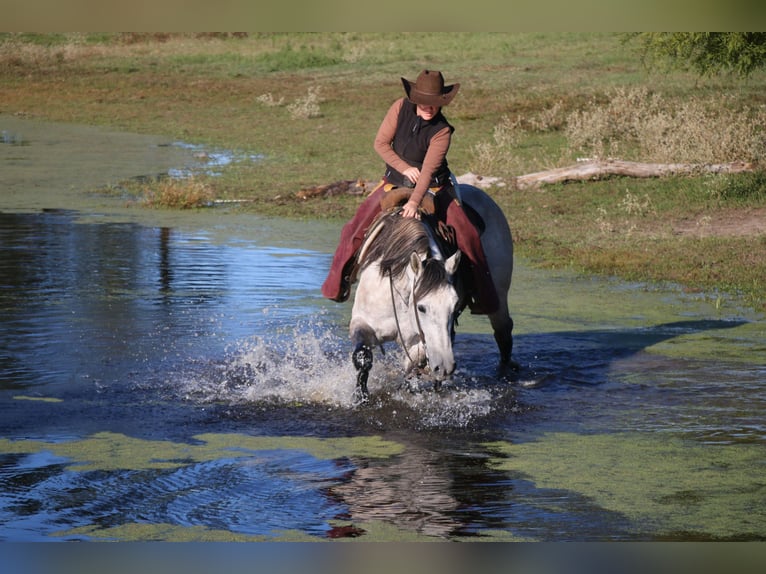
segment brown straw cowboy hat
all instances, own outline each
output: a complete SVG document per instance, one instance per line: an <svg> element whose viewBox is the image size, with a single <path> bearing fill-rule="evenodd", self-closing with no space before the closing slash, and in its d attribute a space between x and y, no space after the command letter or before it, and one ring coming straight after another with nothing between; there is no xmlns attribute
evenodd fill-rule
<svg viewBox="0 0 766 574"><path fill-rule="evenodd" d="M402 77L401 79L408 98L412 103L439 107L448 105L457 93L460 86L459 83L445 86L443 77L440 71L423 70L419 75L416 82L413 83Z"/></svg>

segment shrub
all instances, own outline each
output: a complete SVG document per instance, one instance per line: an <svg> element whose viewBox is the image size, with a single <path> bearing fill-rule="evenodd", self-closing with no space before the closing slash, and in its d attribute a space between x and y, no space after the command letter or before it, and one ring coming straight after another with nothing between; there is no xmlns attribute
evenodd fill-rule
<svg viewBox="0 0 766 574"><path fill-rule="evenodd" d="M321 100L319 87L309 87L307 95L302 98L298 98L286 107L294 119L307 119L321 116L320 108L319 104Z"/></svg>
<svg viewBox="0 0 766 574"><path fill-rule="evenodd" d="M702 100L670 101L657 94L651 94L647 88L618 89L613 91L606 105L592 104L588 109L572 112L568 117L565 131L571 149L595 157L618 156L652 162L666 162L714 163L732 161L758 161L766 149L766 115L763 108L755 111L748 108L734 109L730 97L721 95Z"/></svg>
<svg viewBox="0 0 766 574"><path fill-rule="evenodd" d="M214 192L208 184L193 177L183 179L167 178L156 180L142 188L143 203L150 207L162 207L186 209L210 206L215 197Z"/></svg>
<svg viewBox="0 0 766 574"><path fill-rule="evenodd" d="M284 97L282 97L278 100L275 100L272 94L270 93L265 93L257 97L256 100L259 103L267 107L277 107L283 105L284 101Z"/></svg>
<svg viewBox="0 0 766 574"><path fill-rule="evenodd" d="M502 117L500 123L493 128L493 142L480 142L471 147L474 160L472 164L474 171L482 175L497 174L512 174L516 172L517 164L517 156L515 148L524 135L524 130L521 126L521 120L512 118L506 115Z"/></svg>
<svg viewBox="0 0 766 574"><path fill-rule="evenodd" d="M705 188L712 199L721 202L741 202L745 203L750 201L759 202L766 200L766 171L757 171L752 173L713 175L706 176L705 183Z"/></svg>

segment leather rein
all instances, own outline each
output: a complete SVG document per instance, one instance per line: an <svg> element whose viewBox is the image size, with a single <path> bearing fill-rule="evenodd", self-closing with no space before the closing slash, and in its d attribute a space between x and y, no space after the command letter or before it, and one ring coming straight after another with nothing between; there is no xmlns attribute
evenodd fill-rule
<svg viewBox="0 0 766 574"><path fill-rule="evenodd" d="M410 355L403 337L396 307L393 279L391 270L389 268L389 282L392 305L399 338L411 365L415 363ZM417 306L418 302L416 295L415 283L414 280L411 289L411 299L415 315L416 323L420 342L425 349L427 349L427 344L425 336L420 320ZM441 250L435 237L434 232L430 226L423 225L429 238L430 249L433 257L443 261L443 256ZM448 239L446 234L450 229L440 221L438 232L443 238ZM454 234L452 238L454 242Z"/></svg>
<svg viewBox="0 0 766 574"><path fill-rule="evenodd" d="M391 300L398 336L410 364L414 364L402 334L401 326L397 311L392 273L389 268L389 284ZM362 256L366 251L368 246L382 229L383 219L379 218L367 232L363 245L358 256L358 260L362 260ZM411 288L411 298L414 310L420 343L427 349L427 344L420 320L417 306L418 302L415 293L415 286L414 281ZM445 241L454 245L456 243L454 230L439 220L436 232ZM433 256L439 259L443 259L442 252L434 235L434 231L430 226L425 225ZM392 210L397 214L401 212L402 208ZM380 206L383 207L383 201ZM410 194L412 190L408 190Z"/></svg>
<svg viewBox="0 0 766 574"><path fill-rule="evenodd" d="M389 270L389 282L391 298L395 321L400 341L406 355L409 360L411 365L415 364L410 355L405 341L403 337L397 311L394 290L393 278L390 268ZM411 292L411 297L415 315L420 341L424 348L427 346L424 333L420 321L417 306L417 300L415 294L415 286L413 281Z"/></svg>

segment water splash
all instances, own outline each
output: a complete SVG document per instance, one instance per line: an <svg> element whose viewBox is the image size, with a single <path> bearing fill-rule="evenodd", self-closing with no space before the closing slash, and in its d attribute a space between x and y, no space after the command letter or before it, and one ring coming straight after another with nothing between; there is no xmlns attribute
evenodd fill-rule
<svg viewBox="0 0 766 574"><path fill-rule="evenodd" d="M197 364L183 375L180 386L184 399L202 403L255 404L272 407L329 407L347 415L351 411L362 414L375 427L440 428L464 428L506 406L512 400L513 390L508 383L483 375L478 376L459 373L437 391L430 379L405 376L402 370L403 357L399 348L388 346L385 353L377 352L369 381L370 403L363 407L358 404L355 389L356 373L350 359L350 343L333 327L315 323L303 323L286 332L254 337L233 344L224 359L215 363Z"/></svg>
<svg viewBox="0 0 766 574"><path fill-rule="evenodd" d="M286 332L275 330L268 335L259 335L232 343L227 350L225 357L218 361L192 364L179 383L185 398L203 403L222 402L231 404L258 403L293 405L306 402L339 406L351 406L348 396L352 394L354 375L352 366L342 359L341 339L328 328L304 323Z"/></svg>

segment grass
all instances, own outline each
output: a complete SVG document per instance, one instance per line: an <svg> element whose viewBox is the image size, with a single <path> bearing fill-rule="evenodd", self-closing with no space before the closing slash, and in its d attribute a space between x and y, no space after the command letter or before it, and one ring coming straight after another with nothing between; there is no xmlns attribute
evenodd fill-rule
<svg viewBox="0 0 766 574"><path fill-rule="evenodd" d="M506 178L572 163L577 156L619 153L620 159L726 161L736 158L762 162L766 106L765 73L755 73L747 82L726 76L701 79L690 73L653 74L642 67L639 54L618 35L601 33L449 34L264 33L252 35L208 34L0 34L0 113L106 126L135 132L166 135L176 140L265 156L259 162L239 162L223 168L221 176L171 182L159 180L142 191L150 205L162 204L164 192L174 207L197 206L218 198L251 200L239 208L265 214L302 218L349 218L361 200L350 195L299 201L297 190L340 180L377 180L382 168L371 142L388 104L403 93L399 76L414 79L422 68L443 69L448 82L461 81L460 94L445 112L457 129L449 158L452 170ZM760 172L741 176L678 178L658 180L616 179L522 191L500 186L490 191L509 217L519 254L541 266L564 266L592 273L615 274L635 281L676 281L687 289L741 296L756 309L766 309L766 251L763 237L686 237L673 232L675 223L692 218L713 220L722 212L766 206L766 177Z"/></svg>
<svg viewBox="0 0 766 574"><path fill-rule="evenodd" d="M150 180L140 186L140 199L143 204L149 207L160 207L182 209L189 209L209 206L214 201L216 194L210 184L193 177L183 179L171 178L161 178L157 180Z"/></svg>

